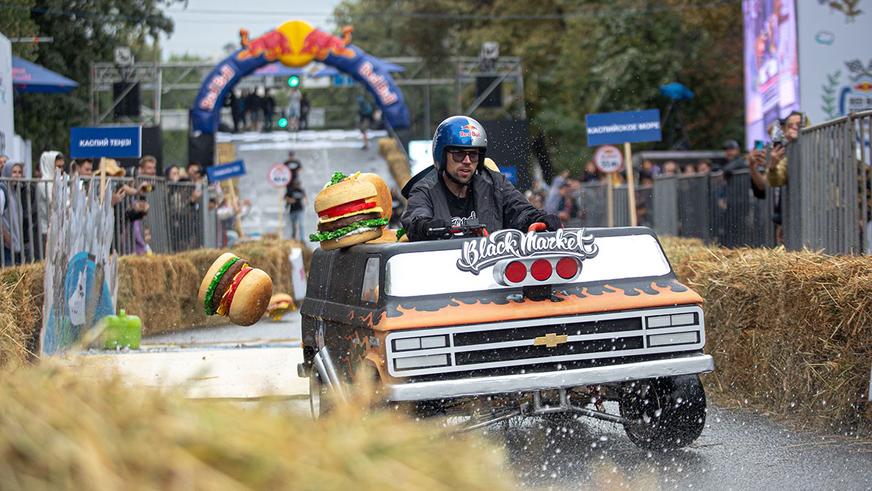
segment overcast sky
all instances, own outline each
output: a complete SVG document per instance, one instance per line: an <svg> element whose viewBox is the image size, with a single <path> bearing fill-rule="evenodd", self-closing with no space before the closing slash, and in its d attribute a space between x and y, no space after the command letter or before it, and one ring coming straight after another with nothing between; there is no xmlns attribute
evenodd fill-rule
<svg viewBox="0 0 872 491"><path fill-rule="evenodd" d="M174 20L175 28L171 38L163 40L163 50L165 59L171 54L182 54L186 53L208 57L218 57L222 55L222 47L228 43L239 44L239 28L246 28L255 37L274 28L287 20L297 19L306 21L315 26L327 30L333 30L332 11L341 0L188 0L187 10L178 5L165 11ZM239 6L244 6L243 10L239 10Z"/></svg>

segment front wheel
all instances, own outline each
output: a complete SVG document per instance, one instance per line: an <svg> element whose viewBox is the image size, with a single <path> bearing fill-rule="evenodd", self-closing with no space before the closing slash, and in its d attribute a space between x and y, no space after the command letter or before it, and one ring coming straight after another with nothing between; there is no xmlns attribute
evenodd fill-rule
<svg viewBox="0 0 872 491"><path fill-rule="evenodd" d="M705 425L706 409L706 402L704 390L697 374L637 381L625 384L620 401L620 412L628 420L624 425L625 431L632 442L643 449L674 449L687 446L699 437Z"/></svg>
<svg viewBox="0 0 872 491"><path fill-rule="evenodd" d="M313 419L319 419L328 413L330 409L327 386L323 384L317 371L313 369L309 376L309 395L310 409Z"/></svg>

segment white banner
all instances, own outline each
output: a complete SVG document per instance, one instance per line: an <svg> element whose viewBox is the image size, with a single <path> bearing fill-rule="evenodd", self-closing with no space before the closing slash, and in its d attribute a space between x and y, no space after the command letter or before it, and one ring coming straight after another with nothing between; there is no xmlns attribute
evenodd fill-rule
<svg viewBox="0 0 872 491"><path fill-rule="evenodd" d="M872 12L872 0L838 0L825 2L804 0L797 2L798 13L800 92L801 110L806 113L814 124L837 118L851 112L872 109Z"/></svg>
<svg viewBox="0 0 872 491"><path fill-rule="evenodd" d="M0 153L8 155L12 152L14 141L13 93L12 66L12 59L11 44L8 38L0 34Z"/></svg>

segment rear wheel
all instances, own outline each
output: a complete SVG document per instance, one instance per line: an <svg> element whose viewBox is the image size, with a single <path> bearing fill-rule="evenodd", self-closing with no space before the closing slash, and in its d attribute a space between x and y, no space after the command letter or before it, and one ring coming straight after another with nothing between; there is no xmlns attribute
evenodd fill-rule
<svg viewBox="0 0 872 491"><path fill-rule="evenodd" d="M620 406L621 414L628 420L624 425L625 431L632 442L640 447L648 449L674 449L687 446L699 437L705 425L706 403L704 389L697 375L686 375L676 377L644 380L626 384L621 397Z"/></svg>

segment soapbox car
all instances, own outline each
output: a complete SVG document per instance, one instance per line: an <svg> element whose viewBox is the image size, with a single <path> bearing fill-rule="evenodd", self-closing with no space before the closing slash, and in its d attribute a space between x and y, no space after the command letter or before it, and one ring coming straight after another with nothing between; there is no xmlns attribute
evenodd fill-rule
<svg viewBox="0 0 872 491"><path fill-rule="evenodd" d="M410 243L365 244L334 251L317 250L312 259L306 297L301 307L304 360L299 372L310 379L310 402L315 418L324 413L333 397L344 398L357 367L364 366L375 380L380 396L389 403L411 407L420 414L451 414L468 410L464 428L476 428L517 417L534 416L556 423L583 415L621 424L632 441L643 448L675 448L690 444L701 434L705 421L705 395L698 374L714 370L713 358L703 353L705 335L701 296L678 282L654 233L646 227L597 229L567 229L544 233L502 230L483 237L449 235L453 239ZM615 401L619 410L607 411L605 401Z"/></svg>

